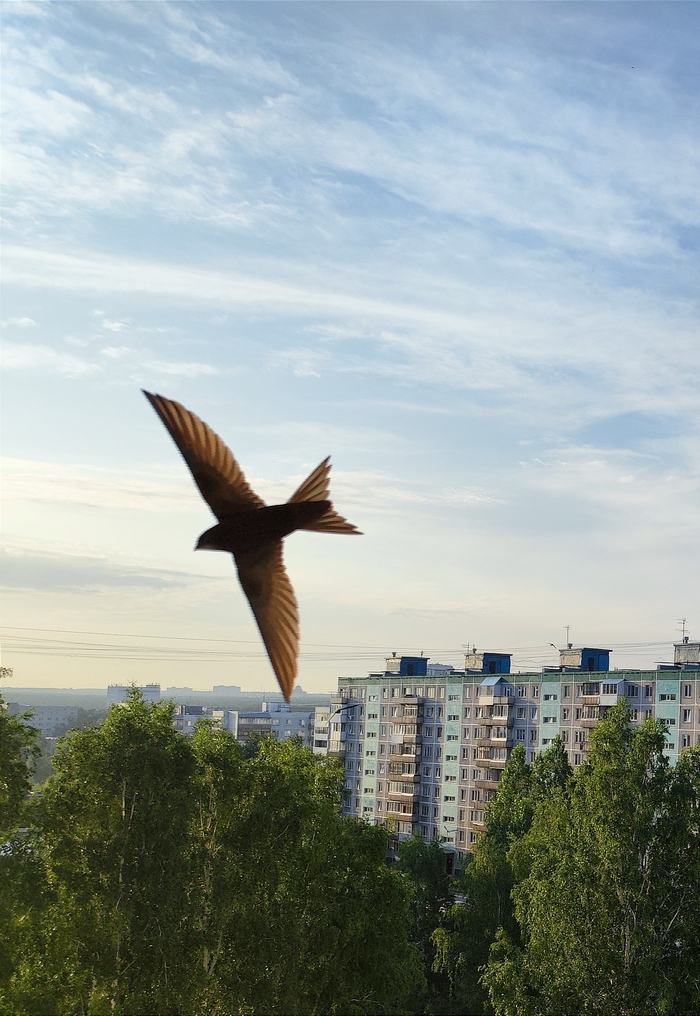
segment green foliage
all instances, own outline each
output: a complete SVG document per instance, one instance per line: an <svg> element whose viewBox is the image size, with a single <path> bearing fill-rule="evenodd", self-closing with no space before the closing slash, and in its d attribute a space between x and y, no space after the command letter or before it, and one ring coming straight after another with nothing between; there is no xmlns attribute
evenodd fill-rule
<svg viewBox="0 0 700 1016"><path fill-rule="evenodd" d="M529 766L522 750L514 751L487 811L487 825L457 882L449 882L440 845L412 838L400 844L397 865L386 865L387 830L340 817L343 766L334 758L316 758L292 739L281 744L266 736L241 745L226 732L201 722L190 739L174 732L170 705L149 705L135 692L127 704L111 709L103 726L74 731L62 741L55 757L55 773L29 801L28 755L35 737L23 721L0 711L5 809L4 847L0 853L0 1016L369 1016L373 1014L536 1016L698 1015L700 992L700 749L685 751L674 768L664 758L664 728L651 720L633 732L624 708L617 708L593 731L591 756L574 774L558 739Z"/></svg>
<svg viewBox="0 0 700 1016"><path fill-rule="evenodd" d="M673 770L664 755L664 725L650 719L637 731L631 730L624 706L618 706L594 731L590 756L570 779L566 790L542 799L535 809L531 830L511 848L509 856L520 878L512 893L523 946L505 932L494 943L484 979L497 1016L512 1016L525 1012L558 1016L563 1012L639 1016L656 1013L698 1013L700 993L697 920L700 904L700 871L698 853L698 807L700 752L696 749L686 752Z"/></svg>
<svg viewBox="0 0 700 1016"><path fill-rule="evenodd" d="M14 830L19 822L23 802L31 788L31 763L40 751L37 742L40 733L28 724L29 713L17 718L8 712L3 699L0 694L0 841Z"/></svg>
<svg viewBox="0 0 700 1016"><path fill-rule="evenodd" d="M419 955L408 941L410 890L400 875L385 866L387 838L383 830L339 817L342 766L334 759L318 759L297 744L262 739L249 754L226 732L201 723L191 739L174 732L170 704L148 705L135 693L126 706L113 707L102 727L76 731L62 741L55 758L55 773L31 808L32 834L4 860L13 869L14 891L5 900L6 953L0 955L0 1013L31 1016L39 1013L135 1016L155 1014L297 1014L394 1012L421 980Z"/></svg>

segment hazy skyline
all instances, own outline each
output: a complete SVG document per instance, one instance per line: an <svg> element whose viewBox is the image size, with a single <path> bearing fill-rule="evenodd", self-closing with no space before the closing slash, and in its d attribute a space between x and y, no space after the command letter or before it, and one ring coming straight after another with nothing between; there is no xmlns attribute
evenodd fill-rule
<svg viewBox="0 0 700 1016"><path fill-rule="evenodd" d="M276 684L228 557L193 551L197 536L213 523L180 457L140 391L141 386L182 402L218 431L264 499L283 499L329 453L335 506L367 534L357 541L295 533L284 552L300 605L302 650L298 683L308 692L331 690L338 677L377 669L385 653L422 650L435 661L459 664L463 644L514 653L514 666L553 664L567 624L572 642L614 648L611 666L648 666L671 658L678 618L687 617L690 637L700 637L698 518L700 514L700 344L697 309L700 238L698 7L693 3L5 3L4 7L3 500L3 664L14 667L13 685L93 687L124 681L273 690Z"/></svg>

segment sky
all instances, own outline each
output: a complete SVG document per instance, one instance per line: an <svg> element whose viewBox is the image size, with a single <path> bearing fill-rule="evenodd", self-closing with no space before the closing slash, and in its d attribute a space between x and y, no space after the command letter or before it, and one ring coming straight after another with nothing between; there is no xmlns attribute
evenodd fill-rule
<svg viewBox="0 0 700 1016"><path fill-rule="evenodd" d="M276 685L228 554L192 553L198 535L214 523L175 447L139 389L182 401L222 435L261 497L279 503L329 453L335 506L364 532L363 538L297 533L285 542L285 558L300 604L302 639L299 683L306 691L331 691L339 678L376 670L393 650L460 665L465 647L513 653L514 669L554 665L564 643L612 648L611 666L648 667L671 659L681 617L691 638L700 638L700 332L698 324L700 225L698 3L314 3L19 2L3 4L3 563L3 665L14 667L13 685L95 687L131 681L206 688L221 683L271 691Z"/></svg>

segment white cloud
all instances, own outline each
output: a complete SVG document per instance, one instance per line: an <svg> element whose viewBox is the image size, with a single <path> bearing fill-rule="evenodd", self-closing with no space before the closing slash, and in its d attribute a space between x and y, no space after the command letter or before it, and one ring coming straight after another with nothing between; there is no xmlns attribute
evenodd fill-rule
<svg viewBox="0 0 700 1016"><path fill-rule="evenodd" d="M13 326L24 327L35 327L36 323L34 320L28 317L19 317L17 318L10 318L0 322L0 327L4 328Z"/></svg>
<svg viewBox="0 0 700 1016"><path fill-rule="evenodd" d="M8 501L32 502L81 506L104 509L154 512L199 509L200 495L185 472L181 475L175 470L163 471L159 477L156 466L148 471L128 471L90 465L54 463L8 458L2 458L4 494Z"/></svg>
<svg viewBox="0 0 700 1016"><path fill-rule="evenodd" d="M81 377L99 370L99 366L73 355L57 351L44 345L4 343L0 353L2 366L6 370L52 370L70 377Z"/></svg>

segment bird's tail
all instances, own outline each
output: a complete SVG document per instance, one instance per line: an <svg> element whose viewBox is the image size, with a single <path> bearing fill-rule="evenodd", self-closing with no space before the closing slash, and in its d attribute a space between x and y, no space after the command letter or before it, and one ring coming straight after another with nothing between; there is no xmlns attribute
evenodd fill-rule
<svg viewBox="0 0 700 1016"><path fill-rule="evenodd" d="M324 501L330 501L330 455L314 470L289 499L288 503ZM302 529L321 532L362 535L358 529L335 511L332 504L320 518L301 527Z"/></svg>

